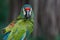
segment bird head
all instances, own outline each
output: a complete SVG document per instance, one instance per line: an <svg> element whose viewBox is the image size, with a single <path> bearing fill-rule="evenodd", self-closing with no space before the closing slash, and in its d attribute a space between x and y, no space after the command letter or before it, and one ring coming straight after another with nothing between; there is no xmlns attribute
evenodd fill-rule
<svg viewBox="0 0 60 40"><path fill-rule="evenodd" d="M20 14L23 18L24 18L28 19L32 17L32 7L29 5L27 4L23 6L21 11L23 12Z"/></svg>

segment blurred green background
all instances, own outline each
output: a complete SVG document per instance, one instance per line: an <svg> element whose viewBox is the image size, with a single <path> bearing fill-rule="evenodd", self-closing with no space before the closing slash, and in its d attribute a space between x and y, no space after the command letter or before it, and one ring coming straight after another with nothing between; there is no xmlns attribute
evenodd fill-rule
<svg viewBox="0 0 60 40"><path fill-rule="evenodd" d="M2 28L6 27L6 24L7 26L9 22L8 21L9 9L9 2L8 1L10 0L0 0L0 32L1 30ZM2 38L4 34L2 34L0 33L0 40L2 40Z"/></svg>

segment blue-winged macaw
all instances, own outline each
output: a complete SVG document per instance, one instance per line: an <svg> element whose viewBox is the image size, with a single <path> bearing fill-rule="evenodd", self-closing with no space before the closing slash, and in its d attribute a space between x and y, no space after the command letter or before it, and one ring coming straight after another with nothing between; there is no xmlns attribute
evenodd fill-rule
<svg viewBox="0 0 60 40"><path fill-rule="evenodd" d="M33 26L34 26L34 14L32 10L32 7L29 5L27 4L22 7L20 15L17 19L20 19L18 21L17 20L12 22L13 23L8 25L8 27L4 28L5 29L5 32L4 33L7 33L7 34L4 36L3 40L28 40L29 36L33 32ZM14 23L14 22L16 22ZM9 28L10 27L10 28ZM8 32L8 33L7 32Z"/></svg>

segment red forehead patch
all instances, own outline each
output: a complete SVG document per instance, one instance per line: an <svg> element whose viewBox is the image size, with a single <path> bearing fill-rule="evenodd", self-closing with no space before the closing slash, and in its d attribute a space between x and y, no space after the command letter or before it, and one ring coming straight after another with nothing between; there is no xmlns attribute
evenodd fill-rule
<svg viewBox="0 0 60 40"><path fill-rule="evenodd" d="M30 8L28 7L26 7L25 10L30 10Z"/></svg>

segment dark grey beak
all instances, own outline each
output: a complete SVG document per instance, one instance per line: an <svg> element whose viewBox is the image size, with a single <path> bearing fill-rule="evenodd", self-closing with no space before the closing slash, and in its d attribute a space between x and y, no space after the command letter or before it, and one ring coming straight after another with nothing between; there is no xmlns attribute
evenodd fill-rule
<svg viewBox="0 0 60 40"><path fill-rule="evenodd" d="M31 16L29 11L26 11L25 18L28 19L31 17Z"/></svg>

